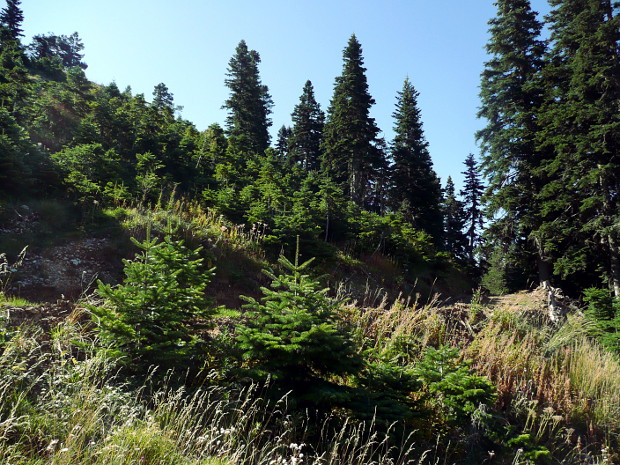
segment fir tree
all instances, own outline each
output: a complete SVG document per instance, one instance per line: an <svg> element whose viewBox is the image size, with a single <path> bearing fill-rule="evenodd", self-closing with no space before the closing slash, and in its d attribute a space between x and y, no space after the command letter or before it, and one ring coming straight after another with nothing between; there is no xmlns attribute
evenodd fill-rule
<svg viewBox="0 0 620 465"><path fill-rule="evenodd" d="M395 135L391 150L393 165L391 171L391 180L392 188L390 193L392 209L402 212L407 220L417 228L425 231L433 237L436 243L440 244L443 227L442 223L441 200L441 188L439 180L433 168L427 142L424 137L420 112L417 103L418 93L407 77L404 82L403 89L398 94L396 109L393 115L396 122L394 129Z"/></svg>
<svg viewBox="0 0 620 465"><path fill-rule="evenodd" d="M24 63L25 57L22 51L16 42L10 42L0 48L0 106L5 108L21 122L20 108L25 105L25 98L29 91L29 81L30 81L26 67Z"/></svg>
<svg viewBox="0 0 620 465"><path fill-rule="evenodd" d="M250 374L260 380L271 376L277 389L283 394L292 389L292 396L302 404L320 408L344 401L344 390L329 380L335 375L353 374L361 368L361 363L349 336L338 322L336 314L338 302L331 300L326 294L329 289L322 289L319 283L304 273L313 259L299 264L297 252L294 264L282 255L278 262L286 270L284 274L277 276L270 272L265 273L272 279L271 288L261 288L264 295L261 301L246 297L249 318L246 326L240 328L237 339L251 368Z"/></svg>
<svg viewBox="0 0 620 465"><path fill-rule="evenodd" d="M273 103L267 87L261 83L258 67L261 60L258 52L248 49L246 42L242 40L237 46L235 54L229 62L225 84L230 90L230 96L222 107L229 111L226 121L227 135L236 139L241 150L259 154L264 152L269 146L270 138L268 130L272 123L269 117Z"/></svg>
<svg viewBox="0 0 620 465"><path fill-rule="evenodd" d="M484 216L481 201L484 187L480 179L480 175L476 160L474 158L473 154L470 153L465 159L466 171L462 172L465 175L464 186L460 193L463 199L464 209L465 215L464 219L467 241L467 254L471 263L474 263L474 253L480 239L480 233L484 225Z"/></svg>
<svg viewBox="0 0 620 465"><path fill-rule="evenodd" d="M531 9L529 0L498 0L495 4L497 8L497 16L489 22L491 36L486 48L490 57L482 74L480 95L482 104L478 116L487 119L487 126L476 134L482 149L482 164L488 183L485 199L489 216L492 220L489 230L494 239L508 243L523 243L529 239L529 249L537 253L541 282L548 282L550 275L549 251L545 248L545 239L533 233L540 225L541 208L537 203L538 196L546 183L540 172L546 157L539 149L537 141L541 129L538 120L544 94L540 80L545 44L539 38L542 26Z"/></svg>
<svg viewBox="0 0 620 465"><path fill-rule="evenodd" d="M18 42L20 37L23 37L23 29L20 28L24 18L22 10L20 8L21 0L6 0L6 7L1 10L0 15L0 32L1 36L0 38L3 45L8 41L13 41Z"/></svg>
<svg viewBox="0 0 620 465"><path fill-rule="evenodd" d="M300 101L295 107L292 116L293 125L290 140L290 154L293 161L302 165L302 167L309 171L317 170L319 166L321 154L321 146L325 121L325 116L319 105L315 100L314 91L311 81L308 80L304 86Z"/></svg>
<svg viewBox="0 0 620 465"><path fill-rule="evenodd" d="M142 251L132 260L124 260L126 276L123 283L114 287L99 282L98 292L104 299L103 305L92 309L98 319L102 339L110 345L117 354L127 357L124 363L143 368L153 364L170 367L179 366L190 357L199 341L193 333L196 317L209 315L209 302L205 294L205 288L211 277L213 270L204 270L198 254L200 249L190 250L180 241L165 237L163 241L147 238L144 242L133 241Z"/></svg>
<svg viewBox="0 0 620 465"><path fill-rule="evenodd" d="M459 361L459 349L446 346L441 346L437 349L429 347L424 351L422 359L417 363L414 372L426 392L426 399L430 406L435 409L439 418L449 424L458 425L468 421L472 421L477 411L480 415L476 420L481 422L490 420L490 415L479 412L480 405L491 405L496 397L495 387L488 378L476 375L469 367L471 362Z"/></svg>
<svg viewBox="0 0 620 465"><path fill-rule="evenodd" d="M207 164L211 171L214 170L215 166L225 160L227 146L228 142L225 136L223 128L219 124L215 123L209 126L203 133L200 140L200 148L197 155L196 164L197 169L205 164Z"/></svg>
<svg viewBox="0 0 620 465"><path fill-rule="evenodd" d="M291 128L284 125L282 125L278 132L277 136L277 140L275 148L277 152L281 159L285 160L289 158L290 137L292 132Z"/></svg>
<svg viewBox="0 0 620 465"><path fill-rule="evenodd" d="M468 260L468 241L463 231L465 224L465 213L463 203L456 198L455 187L451 177L448 177L445 188L443 209L444 225L444 239L445 249L452 253L455 258L462 261Z"/></svg>
<svg viewBox="0 0 620 465"><path fill-rule="evenodd" d="M324 135L322 167L325 173L335 182L343 186L343 190L348 199L360 206L366 206L373 184L386 181L378 179L378 174L386 164L384 152L380 148L378 135L379 131L374 119L369 116L370 108L375 102L368 92L368 85L363 65L362 48L356 37L352 35L343 54L343 70L341 75L336 78L334 93L330 105Z"/></svg>
<svg viewBox="0 0 620 465"><path fill-rule="evenodd" d="M620 199L618 195L620 184L620 163L617 159L620 142L618 102L620 98L620 57L618 45L620 38L620 5L609 0L552 0L551 4L554 8L548 17L553 47L550 52L545 69L545 82L548 87L549 97L541 119L546 129L540 138L544 147L553 150L555 160L546 167L545 173L551 178L543 194L544 207L557 216L539 228L550 237L561 237L563 242L553 241L559 254L556 263L557 271L565 276L588 267L588 258L594 249L606 258L605 274L616 295L620 295Z"/></svg>
<svg viewBox="0 0 620 465"><path fill-rule="evenodd" d="M82 60L84 56L82 52L84 45L78 33L75 32L69 36L60 36L57 43L58 53L62 60L64 68L69 68L77 66L83 69L88 67Z"/></svg>
<svg viewBox="0 0 620 465"><path fill-rule="evenodd" d="M41 169L45 166L41 162L42 158L40 153L28 137L27 133L7 110L0 105L0 126L2 130L0 137L0 194L8 194L13 195L22 194L32 185L35 178L41 174Z"/></svg>
<svg viewBox="0 0 620 465"><path fill-rule="evenodd" d="M51 34L47 35L35 35L32 42L28 47L29 55L32 60L39 61L47 60L48 62L56 58L60 59L64 68L69 68L77 66L83 69L89 67L82 60L84 56L81 51L85 48L77 32L75 32L69 36L59 36Z"/></svg>
<svg viewBox="0 0 620 465"><path fill-rule="evenodd" d="M173 117L174 111L174 98L172 94L164 83L159 83L154 87L153 94L153 99L151 105L153 109L155 109L158 114L162 116L170 123Z"/></svg>

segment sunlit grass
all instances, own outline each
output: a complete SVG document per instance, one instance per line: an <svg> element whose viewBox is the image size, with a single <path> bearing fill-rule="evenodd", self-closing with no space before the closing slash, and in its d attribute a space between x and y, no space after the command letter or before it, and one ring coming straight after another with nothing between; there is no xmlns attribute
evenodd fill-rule
<svg viewBox="0 0 620 465"><path fill-rule="evenodd" d="M117 364L97 347L96 336L80 327L81 316L75 313L44 335L42 328L7 328L7 322L0 318L0 458L0 462L21 465L81 464L218 465L239 464L300 465L304 463L329 465L431 463L450 463L444 443L417 445L412 436L398 439L377 433L372 424L350 420L341 412L320 431L305 417L287 412L286 398L276 405L262 401L259 386L220 385L221 374L214 374L214 380L188 393L169 374L169 382L154 389L150 379L141 387L129 387L117 375ZM377 307L342 306L341 315L367 353L414 366L426 347L437 347L445 344L460 348L462 358L474 361L471 366L478 374L488 376L497 388L496 414L503 414L500 428L513 427L512 438L526 437L538 447L546 447L567 463L614 463L620 431L620 364L617 358L588 338L588 325L579 314L571 315L560 328L545 323L545 318L530 308L470 308L463 304L448 306L435 301L424 304L400 299L390 304L385 300ZM217 317L232 325L242 312L221 308ZM503 452L517 463L525 463L527 450L516 449ZM17 299L3 298L15 306L31 304Z"/></svg>
<svg viewBox="0 0 620 465"><path fill-rule="evenodd" d="M0 308L5 307L22 307L35 306L38 304L28 300L24 298L4 295L5 294L0 293Z"/></svg>
<svg viewBox="0 0 620 465"><path fill-rule="evenodd" d="M168 381L152 392L148 378L143 387L129 389L116 375L116 364L102 351L96 349L96 338L79 326L80 314L75 314L46 334L37 328L17 330L10 340L0 345L0 463L19 465L59 465L80 464L113 465L227 465L231 464L284 465L312 464L341 465L427 463L424 452L415 450L411 441L403 440L395 446L389 435L374 433L373 425L359 422L326 422L313 445L303 443L309 422L290 417L286 410L286 397L274 406L261 400L258 386L235 389L213 386L188 392L183 388L173 387L175 374L169 373Z"/></svg>
<svg viewBox="0 0 620 465"><path fill-rule="evenodd" d="M134 237L142 237L148 229L163 231L174 231L187 239L208 240L212 242L211 247L225 246L233 250L241 250L257 258L264 258L263 250L261 244L266 232L265 224L257 224L247 227L243 224L237 225L232 223L214 210L202 207L198 202L175 198L174 193L166 200L162 198L155 206L149 206L137 202L123 206L104 209L103 214L115 219Z"/></svg>

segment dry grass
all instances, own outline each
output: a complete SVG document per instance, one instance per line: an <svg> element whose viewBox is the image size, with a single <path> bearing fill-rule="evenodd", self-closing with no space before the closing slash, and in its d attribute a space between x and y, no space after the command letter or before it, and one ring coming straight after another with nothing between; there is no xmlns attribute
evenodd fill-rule
<svg viewBox="0 0 620 465"><path fill-rule="evenodd" d="M189 393L183 388L172 388L172 373L168 383L152 392L148 381L139 389L127 389L115 375L115 365L103 351L95 350L94 337L78 325L82 315L74 314L45 336L40 329L17 329L8 342L0 344L0 463L16 465L64 465L88 463L98 465L222 465L226 464L287 465L313 464L345 465L433 463L423 451L416 451L410 440L400 441L396 448L388 435L376 433L373 425L359 422L327 423L312 446L300 442L308 433L308 422L291 418L286 411L286 399L269 408L260 398L257 385L237 392L221 387L209 387Z"/></svg>
<svg viewBox="0 0 620 465"><path fill-rule="evenodd" d="M571 463L616 463L620 436L620 364L618 358L587 337L589 329L586 320L579 314L570 315L562 326L556 328L548 322L542 293L523 293L492 302L492 306L466 305L441 306L434 302L427 305L399 300L389 306L385 301L377 308L361 309L351 306L344 309L345 316L354 326L361 341L379 353L399 351L409 350L405 360L413 364L425 347L446 344L461 347L462 358L473 360L472 367L479 374L489 377L498 390L496 409L521 432L531 435L537 444L545 444ZM513 463L525 463L523 457Z"/></svg>
<svg viewBox="0 0 620 465"><path fill-rule="evenodd" d="M162 199L154 206L146 206L140 203L134 203L108 210L107 214L117 218L132 237L144 237L148 229L163 231L174 231L183 236L186 240L210 241L213 247L221 246L234 250L241 250L250 257L264 259L264 253L260 245L266 233L266 225L260 223L248 228L243 225L236 225L225 219L222 215L211 209L202 207L198 202L175 198L174 192L166 202Z"/></svg>

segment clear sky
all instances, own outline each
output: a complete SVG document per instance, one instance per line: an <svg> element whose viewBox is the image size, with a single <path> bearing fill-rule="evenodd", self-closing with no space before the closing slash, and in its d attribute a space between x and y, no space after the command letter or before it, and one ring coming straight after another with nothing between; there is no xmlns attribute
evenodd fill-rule
<svg viewBox="0 0 620 465"><path fill-rule="evenodd" d="M25 40L29 44L31 36L42 33L69 34L77 31L84 42L88 78L103 85L115 81L121 90L130 85L134 93L144 93L149 101L154 86L163 81L174 95L175 103L184 107L182 116L191 121L201 130L216 122L223 125L226 113L220 108L229 94L224 82L227 64L241 38L261 55L260 73L274 100L272 135L284 124L291 125L290 115L299 98L306 79L312 80L319 104L326 110L333 92L334 80L342 71L342 52L353 32L362 45L370 92L376 103L371 112L387 141L391 140L396 96L407 75L420 94L419 101L426 136L435 168L443 183L450 174L459 186L462 179L463 161L468 153L480 154L473 135L485 122L476 118L480 77L486 57L484 47L488 37L488 20L495 15L493 0L318 0L311 1L289 0L178 0L173 2L168 0L23 0ZM545 0L532 0L532 8L545 15L549 9Z"/></svg>

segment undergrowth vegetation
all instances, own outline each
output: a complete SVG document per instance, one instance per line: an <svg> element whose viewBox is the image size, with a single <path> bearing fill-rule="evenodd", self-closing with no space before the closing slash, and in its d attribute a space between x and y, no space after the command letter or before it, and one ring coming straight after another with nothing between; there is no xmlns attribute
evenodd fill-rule
<svg viewBox="0 0 620 465"><path fill-rule="evenodd" d="M620 425L620 366L617 358L592 337L590 321L576 312L559 327L551 325L543 314L529 306L446 305L438 301L423 302L399 299L370 308L328 297L313 279L303 274L306 267L283 259L284 274L271 276L274 282L261 301L250 298L247 312L217 308L203 316L212 329L201 333L203 342L185 354L184 343L158 347L174 351L177 369L167 370L145 345L137 348L125 343L123 329L116 333L82 307L47 329L11 324L10 305L0 321L0 462L20 465L92 463L97 464L273 464L514 463L613 464L618 460ZM344 370L321 364L330 350L341 356L345 347L354 363ZM115 302L113 292L131 294L135 289L125 286L104 287L94 309ZM186 320L172 309L187 298L183 290L172 294L160 311ZM148 310L123 306L117 309L147 318L133 327L157 334L157 323L148 331ZM150 263L143 257L126 263L126 271L135 265L160 267L164 255ZM165 238L161 247L182 250L182 244ZM286 365L279 364L280 354L291 354ZM344 346L334 350L333 340Z"/></svg>
<svg viewBox="0 0 620 465"><path fill-rule="evenodd" d="M94 349L100 345L95 335L84 326L84 314L77 311L46 335L36 328L13 329L10 338L0 343L0 462L19 465L50 464L158 464L219 465L244 463L263 464L295 464L299 463L342 464L387 463L404 463L414 447L405 437L397 444L392 443L389 435L379 434L372 425L327 418L321 430L310 432L308 423L287 410L287 397L269 405L260 398L265 386L257 385L220 387L209 381L199 389L188 390L179 384L178 373L168 372L155 388L153 382L154 371L150 373L139 387L131 387L118 376L116 359L110 358L108 352ZM316 440L311 444L302 442L311 434Z"/></svg>

